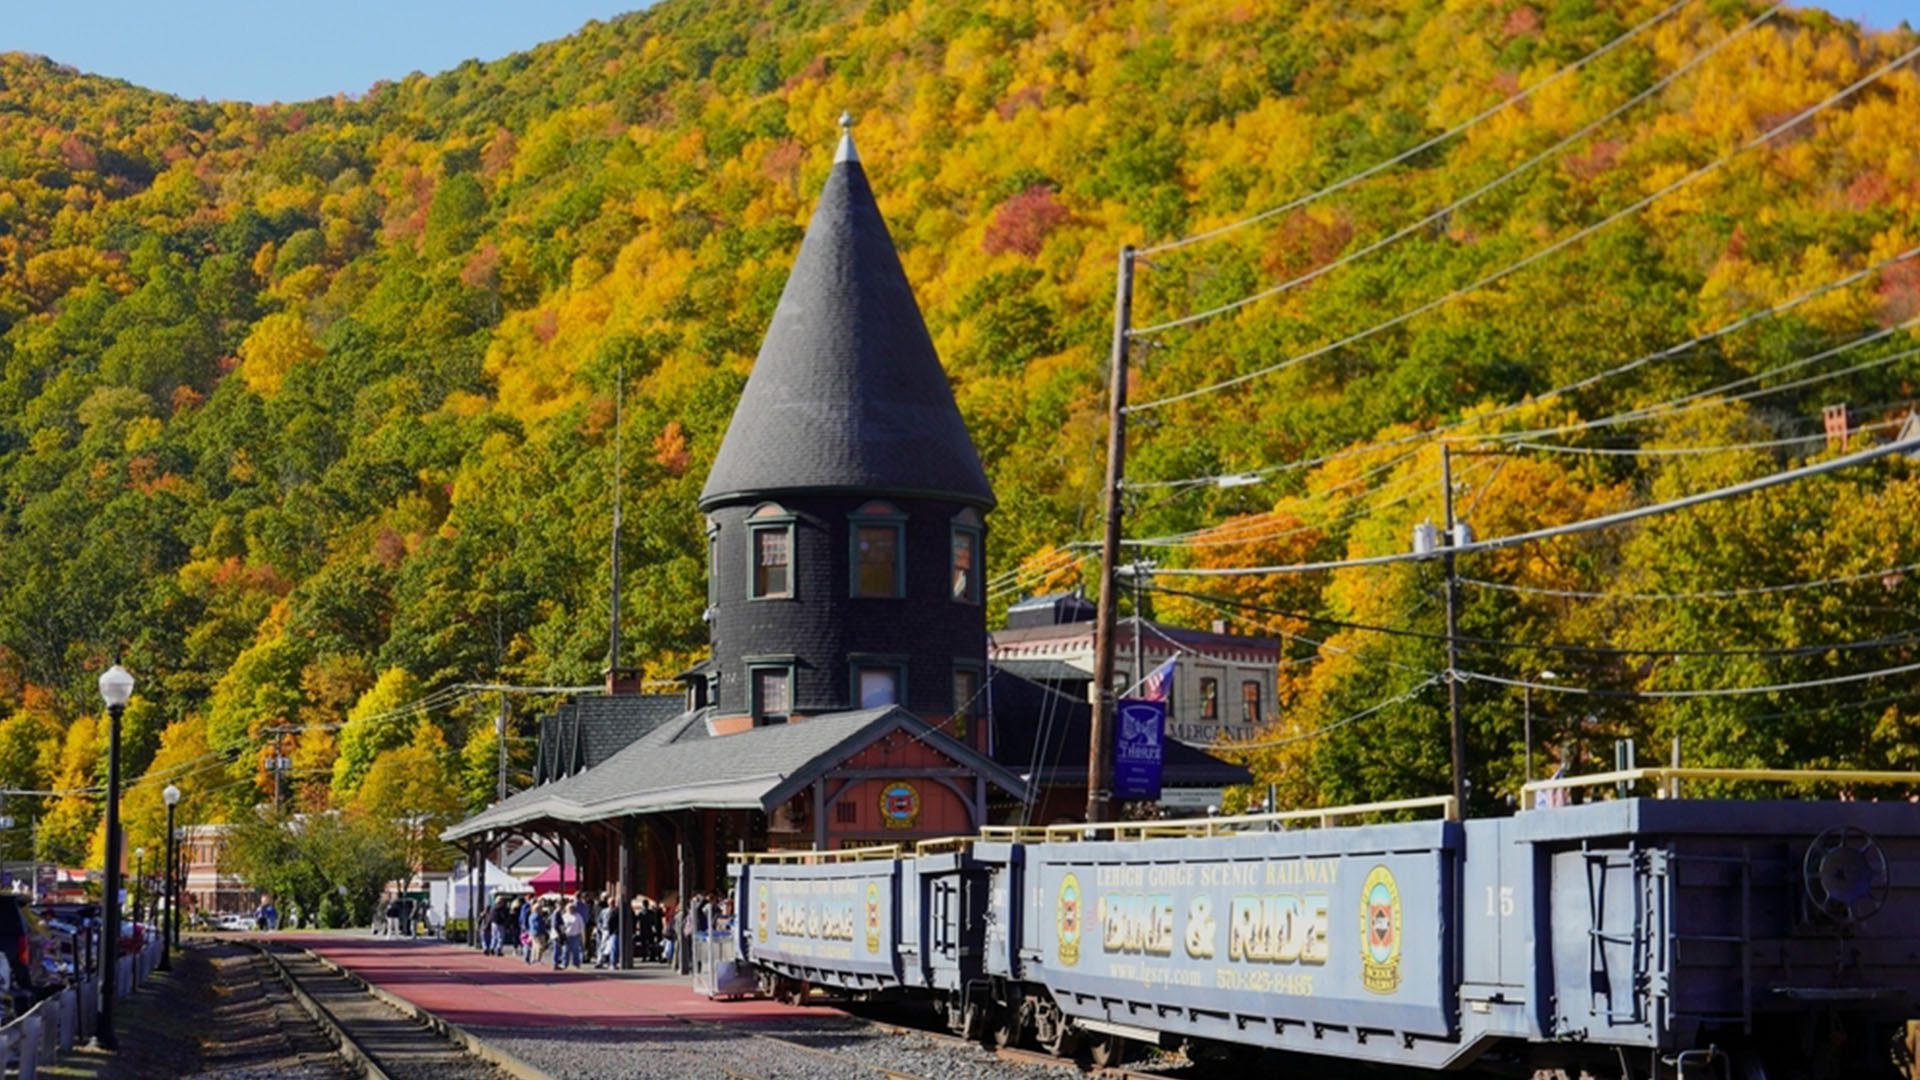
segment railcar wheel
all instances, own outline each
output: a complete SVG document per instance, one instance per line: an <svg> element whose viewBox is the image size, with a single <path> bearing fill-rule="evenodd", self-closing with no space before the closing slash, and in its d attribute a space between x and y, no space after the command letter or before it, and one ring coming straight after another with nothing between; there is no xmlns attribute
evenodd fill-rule
<svg viewBox="0 0 1920 1080"><path fill-rule="evenodd" d="M1137 1050L1131 1040L1112 1035L1098 1035L1087 1046L1088 1057L1090 1064L1097 1068L1107 1068L1120 1066L1137 1057Z"/></svg>
<svg viewBox="0 0 1920 1080"><path fill-rule="evenodd" d="M991 1024L990 1036L992 1044L996 1049L1006 1049L1018 1044L1021 1037L1023 1024L1022 1011L1019 1007L1008 1007L1002 1006L994 1009Z"/></svg>
<svg viewBox="0 0 1920 1080"><path fill-rule="evenodd" d="M1050 997L1043 996L1033 1001L1033 1017L1032 1024L1035 1038L1039 1046L1048 1053L1056 1057L1071 1058L1077 1054L1081 1041L1081 1032L1062 1012Z"/></svg>

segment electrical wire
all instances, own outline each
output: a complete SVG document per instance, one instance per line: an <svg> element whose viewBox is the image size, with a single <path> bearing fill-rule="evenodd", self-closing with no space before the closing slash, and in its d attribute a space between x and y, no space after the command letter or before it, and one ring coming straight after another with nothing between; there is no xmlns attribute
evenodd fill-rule
<svg viewBox="0 0 1920 1080"><path fill-rule="evenodd" d="M1896 454L1920 450L1920 437L1869 448L1851 454L1772 473L1765 476L1663 502L1535 530L1456 545L1449 548L1455 555L1492 551L1535 541L1593 531L1798 481ZM1409 552L1369 557L1257 567L1173 567L1157 569L1158 575L1217 577L1303 573L1431 560L1440 557L1441 551L1427 554Z"/></svg>
<svg viewBox="0 0 1920 1080"><path fill-rule="evenodd" d="M1661 91L1778 13L1786 4L1777 3L1630 98L1531 157L1452 202L1386 236L1302 274L1249 295L1209 309L1134 329L1131 336L1144 337L1211 319L1226 314L1309 283L1425 229L1530 170Z"/></svg>
<svg viewBox="0 0 1920 1080"><path fill-rule="evenodd" d="M1777 594L1901 575L1920 570L1920 562L1896 567L1845 576L1739 589L1673 593L1622 593L1551 589L1516 585L1467 577L1457 578L1461 583L1504 592L1574 599L1592 599L1638 601L1672 601L1717 600Z"/></svg>
<svg viewBox="0 0 1920 1080"><path fill-rule="evenodd" d="M1601 417L1553 427L1495 434L1484 437L1490 441L1499 442L1523 440L1542 435L1560 435L1652 419L1663 419L1707 407L1722 407L1790 390L1798 389L1880 367L1920 354L1920 348L1910 349L1871 359L1837 370L1725 397L1716 395L1846 352L1897 331L1920 325L1920 317L1858 340L1753 376L1749 376L1663 402Z"/></svg>
<svg viewBox="0 0 1920 1080"><path fill-rule="evenodd" d="M1757 310L1689 340L1644 355L1518 401L1401 436L1236 474L1163 481L1129 482L1128 487L1215 484L1231 477L1269 477L1424 441L1546 403L1632 372L1651 363L1673 359L1760 321L1777 316L1920 255L1920 245L1916 245L1765 309ZM1824 355L1863 345L1887 336L1884 330L1861 337ZM1561 434L1574 428L1550 428L1521 433L1529 436Z"/></svg>
<svg viewBox="0 0 1920 1080"><path fill-rule="evenodd" d="M1537 682L1463 670L1455 671L1454 676L1464 679L1529 690L1585 696L1628 698L1668 699L1755 695L1788 692L1854 683L1920 671L1920 662L1846 675L1762 686L1672 690L1618 690L1564 685L1557 682Z"/></svg>
<svg viewBox="0 0 1920 1080"><path fill-rule="evenodd" d="M1526 441L1506 442L1502 444L1506 448L1548 453L1589 456L1645 457L1685 456L1779 448L1823 441L1826 437L1821 433L1815 432L1792 437L1741 443L1706 446L1666 447L1596 447ZM1851 430L1856 433L1901 428L1907 422L1903 419L1860 425Z"/></svg>
<svg viewBox="0 0 1920 1080"><path fill-rule="evenodd" d="M1690 0L1679 0L1600 48L1450 129L1392 157L1344 178L1333 184L1280 205L1229 223L1139 250L1142 256L1175 250L1247 227L1299 208L1360 182L1455 137L1620 47L1684 7Z"/></svg>
<svg viewBox="0 0 1920 1080"><path fill-rule="evenodd" d="M1321 737L1367 719L1392 706L1411 700L1430 687L1443 681L1439 676L1433 676L1403 692L1342 719L1305 732L1277 739L1251 742L1230 742L1191 743L1187 744L1203 750L1218 751L1247 751L1282 747Z"/></svg>
<svg viewBox="0 0 1920 1080"><path fill-rule="evenodd" d="M1531 651L1537 650L1603 656L1744 657L1787 657L1823 655L1832 652L1887 648L1920 642L1920 626L1895 635L1855 641L1786 647L1656 648L1641 648L1587 645L1544 641L1530 642L1456 634L1450 639L1464 645ZM1150 591L1172 596L1242 607L1269 615L1345 629L1438 642L1450 640L1447 634L1329 617L1259 605L1254 602L1155 586Z"/></svg>
<svg viewBox="0 0 1920 1080"><path fill-rule="evenodd" d="M1128 413L1142 412L1238 386L1370 338L1495 283L1562 250L1639 211L1678 189L1720 170L1742 153L1765 143L1847 98L1920 54L1918 45L1843 89L1747 141L1731 151L1636 200L1621 209L1475 281L1358 332L1270 365L1204 386L1127 406Z"/></svg>

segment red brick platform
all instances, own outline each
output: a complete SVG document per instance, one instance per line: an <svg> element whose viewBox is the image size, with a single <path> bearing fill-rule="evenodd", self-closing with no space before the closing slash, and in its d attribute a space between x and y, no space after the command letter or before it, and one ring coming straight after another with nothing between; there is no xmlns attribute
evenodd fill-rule
<svg viewBox="0 0 1920 1080"><path fill-rule="evenodd" d="M546 964L525 965L517 956L491 957L464 946L356 935L299 934L268 935L286 944L307 948L387 991L460 1026L643 1028L692 1020L745 1024L784 1020L821 1010L798 1009L766 1000L714 1001L696 993L687 981L657 965L627 973L606 973L585 969L555 972Z"/></svg>

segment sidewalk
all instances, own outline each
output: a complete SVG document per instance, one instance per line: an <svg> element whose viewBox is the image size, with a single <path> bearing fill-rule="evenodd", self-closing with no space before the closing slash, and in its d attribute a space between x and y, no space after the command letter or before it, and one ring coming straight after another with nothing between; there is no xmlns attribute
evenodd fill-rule
<svg viewBox="0 0 1920 1080"><path fill-rule="evenodd" d="M695 993L688 979L657 964L636 971L602 972L587 968L556 972L546 964L530 965L513 956L491 957L468 947L428 940L375 938L367 933L260 935L307 948L376 985L462 1027L562 1027L641 1028L679 1024L686 1020L735 1024L776 1023L807 1015L820 1016L821 1009L799 1009L764 1000L717 1002Z"/></svg>

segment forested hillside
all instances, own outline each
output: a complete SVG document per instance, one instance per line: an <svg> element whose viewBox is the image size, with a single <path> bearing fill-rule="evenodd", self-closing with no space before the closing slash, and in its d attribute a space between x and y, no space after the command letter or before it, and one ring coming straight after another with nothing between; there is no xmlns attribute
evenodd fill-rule
<svg viewBox="0 0 1920 1080"><path fill-rule="evenodd" d="M997 598L1093 581L1065 545L1096 534L1115 255L1276 208L1419 145L1546 81L1538 91L1366 180L1218 237L1149 256L1134 321L1144 328L1307 277L1285 291L1215 317L1141 336L1129 529L1165 567L1263 565L1405 551L1413 524L1439 512L1437 427L1460 439L1540 429L1456 460L1459 505L1479 536L1502 535L1698 491L1840 451L1820 438L1823 405L1851 403L1856 447L1886 438L1913 396L1920 265L1888 260L1920 243L1920 78L1902 66L1759 145L1742 146L1873 73L1920 41L1736 0L1515 2L671 0L522 55L372 87L364 96L272 106L182 101L17 54L0 56L0 730L0 782L67 795L9 797L3 812L36 821L40 856L76 862L96 837L104 732L91 682L117 653L142 681L128 720L130 844L155 844L159 785L177 778L202 819L260 801L278 727L293 758L292 803L442 815L491 791L494 699L441 695L433 712L398 709L455 682L593 682L604 665L615 385L624 377L626 660L669 678L704 648L704 542L694 500L779 293L845 110L999 496L990 546ZM1797 683L1912 664L1919 477L1899 459L1604 532L1463 559L1463 670L1555 684L1531 695L1542 748L1630 733L1703 762L1892 766L1920 764L1920 714L1911 673L1767 694L1630 696ZM1281 708L1255 761L1297 801L1433 793L1447 775L1440 642L1310 619L1437 633L1438 571L1423 565L1160 583L1232 601L1156 596L1159 615L1288 633ZM1475 681L1466 687L1482 797L1509 794L1519 779L1521 690ZM1751 377L1725 393L1591 427L1571 426ZM1866 269L1849 284L1711 336ZM1419 310L1346 346L1318 348Z"/></svg>

